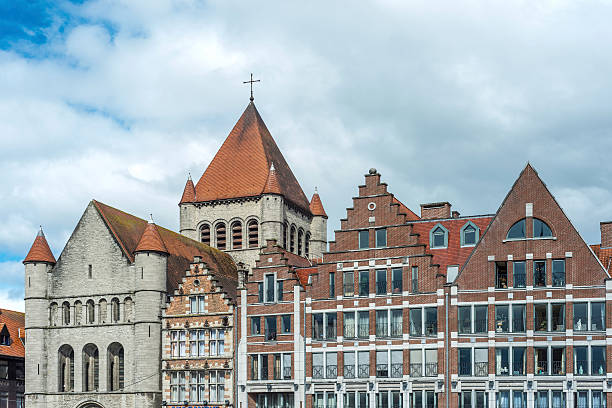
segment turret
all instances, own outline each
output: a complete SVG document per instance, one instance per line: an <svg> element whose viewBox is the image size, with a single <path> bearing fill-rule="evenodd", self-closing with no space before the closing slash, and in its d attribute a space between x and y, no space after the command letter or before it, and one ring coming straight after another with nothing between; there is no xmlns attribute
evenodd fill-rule
<svg viewBox="0 0 612 408"><path fill-rule="evenodd" d="M27 341L26 374L27 379L26 386L26 393L45 393L45 374L47 370L46 363L47 359L45 346L44 329L48 324L48 286L49 274L56 262L47 242L41 227L29 252L23 262L25 269L25 302L26 320L25 325Z"/></svg>
<svg viewBox="0 0 612 408"><path fill-rule="evenodd" d="M261 242L265 242L270 239L280 242L283 219L284 197L281 191L274 163L271 163L267 179L262 192L261 223Z"/></svg>
<svg viewBox="0 0 612 408"><path fill-rule="evenodd" d="M195 218L196 213L196 209L193 203L196 203L196 190L190 174L189 175L179 204L180 212L180 233L194 240L198 240L197 232L195 228L197 222Z"/></svg>
<svg viewBox="0 0 612 408"><path fill-rule="evenodd" d="M161 322L159 318L166 293L166 285L168 250L161 237L157 227L151 220L147 225L134 252L135 260L135 327L136 339L148 339L147 344L138 345L134 351L137 377L145 379L138 386L143 392L158 392L160 381L159 366L161 347Z"/></svg>
<svg viewBox="0 0 612 408"><path fill-rule="evenodd" d="M315 186L315 191L310 202L310 210L313 216L311 223L310 252L310 258L321 258L323 253L327 250L327 221L328 217L324 209L316 187Z"/></svg>

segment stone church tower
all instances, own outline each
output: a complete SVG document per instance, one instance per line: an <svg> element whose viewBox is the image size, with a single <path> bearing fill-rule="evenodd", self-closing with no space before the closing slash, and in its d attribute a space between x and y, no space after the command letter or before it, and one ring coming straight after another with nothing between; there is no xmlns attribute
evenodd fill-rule
<svg viewBox="0 0 612 408"><path fill-rule="evenodd" d="M311 259L320 259L327 246L327 217L319 196L316 191L309 202L258 112L253 102L251 101L196 185L189 177L180 202L180 233L230 254L236 262L242 262L251 267L255 265L261 247L265 245L267 240L274 240L289 252Z"/></svg>

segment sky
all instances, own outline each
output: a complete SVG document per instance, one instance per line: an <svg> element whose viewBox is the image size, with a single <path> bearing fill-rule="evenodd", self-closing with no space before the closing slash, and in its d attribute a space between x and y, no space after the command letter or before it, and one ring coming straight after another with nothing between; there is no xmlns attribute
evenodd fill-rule
<svg viewBox="0 0 612 408"><path fill-rule="evenodd" d="M610 101L612 90L611 2L550 0L466 1L413 1L409 0L276 2L127 0L87 1L0 0L0 307L23 310L23 260L41 224L57 259L89 201L93 198L144 218L151 212L157 224L178 230L178 203L189 172L197 181L246 106L250 91L244 83L252 71L261 82L255 85L255 104L308 197L317 186L329 218L329 240L370 167L376 167L392 193L418 214L420 203L448 201L463 215L494 213L527 161L534 166L587 243L599 243L599 222L612 219L612 170L609 157L612 146L612 119Z"/></svg>

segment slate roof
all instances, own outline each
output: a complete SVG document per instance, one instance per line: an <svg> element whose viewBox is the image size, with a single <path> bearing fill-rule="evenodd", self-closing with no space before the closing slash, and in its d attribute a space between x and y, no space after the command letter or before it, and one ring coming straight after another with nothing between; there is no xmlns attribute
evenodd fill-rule
<svg viewBox="0 0 612 408"><path fill-rule="evenodd" d="M51 251L47 241L41 228L36 237L31 248L23 262L44 262L53 264L57 263Z"/></svg>
<svg viewBox="0 0 612 408"><path fill-rule="evenodd" d="M272 162L276 171L276 176L280 192L286 200L299 208L306 214L310 214L309 202L258 112L252 101L247 107L200 179L195 187L195 198L197 202L202 202L226 199L260 196L264 190Z"/></svg>
<svg viewBox="0 0 612 408"><path fill-rule="evenodd" d="M3 345L0 345L0 356L5 356L21 358L25 358L25 348L24 344L25 336L25 313L4 309L0 309L0 333L6 327L8 329L11 344L7 346Z"/></svg>
<svg viewBox="0 0 612 408"><path fill-rule="evenodd" d="M209 246L162 227L155 225L155 229L168 255L167 278L167 289L169 294L177 289L195 256L200 256L207 265L214 277L225 292L235 301L236 297L237 275L237 269L231 257L225 253ZM134 263L134 252L137 248L143 234L150 225L147 221L97 201L93 200L93 204L102 217L127 258Z"/></svg>

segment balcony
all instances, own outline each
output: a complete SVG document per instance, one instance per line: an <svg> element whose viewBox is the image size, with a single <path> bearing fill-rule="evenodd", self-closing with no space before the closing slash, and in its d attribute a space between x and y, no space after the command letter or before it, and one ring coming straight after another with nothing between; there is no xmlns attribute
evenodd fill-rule
<svg viewBox="0 0 612 408"><path fill-rule="evenodd" d="M369 338L369 324L359 324L358 327L358 337L361 338Z"/></svg>
<svg viewBox="0 0 612 408"><path fill-rule="evenodd" d="M355 377L355 366L353 365L345 365L344 368L344 378L347 379L354 379Z"/></svg>
<svg viewBox="0 0 612 408"><path fill-rule="evenodd" d="M391 366L391 377L394 378L401 378L403 375L403 364L401 363L392 363Z"/></svg>
<svg viewBox="0 0 612 408"><path fill-rule="evenodd" d="M434 377L438 375L438 363L436 362L425 363L425 376L428 377Z"/></svg>
<svg viewBox="0 0 612 408"><path fill-rule="evenodd" d="M413 377L422 377L423 371L422 364L420 363L411 363L410 366L410 376Z"/></svg>
<svg viewBox="0 0 612 408"><path fill-rule="evenodd" d="M544 360L544 361L539 360L541 361L537 361L536 368L536 375L548 375L548 361Z"/></svg>
<svg viewBox="0 0 612 408"><path fill-rule="evenodd" d="M324 367L319 365L315 366L313 366L313 379L323 379L324 377Z"/></svg>
<svg viewBox="0 0 612 408"><path fill-rule="evenodd" d="M376 367L376 376L385 378L389 377L389 369L388 364L377 364Z"/></svg>
<svg viewBox="0 0 612 408"><path fill-rule="evenodd" d="M400 279L396 279L392 280L392 293L400 293L403 291L403 287L402 280Z"/></svg>
<svg viewBox="0 0 612 408"><path fill-rule="evenodd" d="M292 369L291 367L284 367L283 370L283 379L287 380L291 379Z"/></svg>
<svg viewBox="0 0 612 408"><path fill-rule="evenodd" d="M358 377L361 378L368 378L370 374L369 371L369 364L359 364L358 369Z"/></svg>
<svg viewBox="0 0 612 408"><path fill-rule="evenodd" d="M326 368L326 378L330 379L335 378L337 378L337 365L328 365Z"/></svg>
<svg viewBox="0 0 612 408"><path fill-rule="evenodd" d="M553 359L552 364L552 375L565 375L565 365L563 361L554 361Z"/></svg>
<svg viewBox="0 0 612 408"><path fill-rule="evenodd" d="M377 282L376 285L376 294L379 295L386 295L387 291L387 283L386 281L384 282Z"/></svg>
<svg viewBox="0 0 612 408"><path fill-rule="evenodd" d="M475 369L474 375L480 377L484 376L488 376L488 362L476 362L474 367Z"/></svg>

